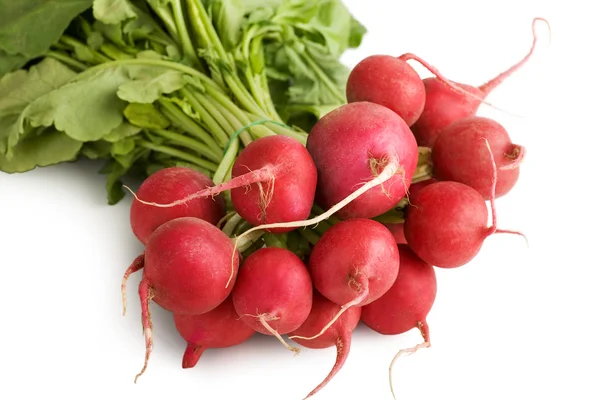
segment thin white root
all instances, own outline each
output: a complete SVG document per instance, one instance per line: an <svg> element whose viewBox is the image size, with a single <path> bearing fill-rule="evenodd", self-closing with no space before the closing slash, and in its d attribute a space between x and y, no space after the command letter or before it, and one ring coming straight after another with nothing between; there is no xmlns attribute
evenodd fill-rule
<svg viewBox="0 0 600 400"><path fill-rule="evenodd" d="M364 301L367 297L369 293L368 288L365 288L355 299L349 302L342 306L338 312L332 319L329 323L324 326L320 332L315 335L311 337L295 336L290 336L289 339L313 340L319 337L325 333L339 318L344 312L350 308L359 304Z"/></svg>
<svg viewBox="0 0 600 400"><path fill-rule="evenodd" d="M392 372L393 366L399 357L405 354L410 355L422 348L426 348L430 347L430 343L426 341L414 347L400 350L393 358L388 369L389 377L389 383L391 392L394 400L396 400L396 396L394 391L393 384Z"/></svg>
<svg viewBox="0 0 600 400"><path fill-rule="evenodd" d="M260 316L259 315L259 320L263 327L268 331L275 337L289 350L295 353L296 355L300 353L301 349L299 348L294 347L288 344L281 336L278 332L269 325L266 319L264 314Z"/></svg>

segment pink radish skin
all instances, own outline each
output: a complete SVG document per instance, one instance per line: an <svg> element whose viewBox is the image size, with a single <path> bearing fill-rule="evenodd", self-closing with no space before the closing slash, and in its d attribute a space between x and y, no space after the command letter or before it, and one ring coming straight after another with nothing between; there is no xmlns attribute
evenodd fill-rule
<svg viewBox="0 0 600 400"><path fill-rule="evenodd" d="M134 234L142 244L146 244L151 233L162 224L171 220L181 217L194 217L203 219L215 226L225 214L225 204L221 195L207 198L197 198L186 203L174 207L161 209L135 201L131 204L130 215L130 223ZM189 168L177 167L171 167L159 171L146 178L137 191L138 196L152 202L163 202L168 203L182 198L214 185L213 181L202 173Z"/></svg>
<svg viewBox="0 0 600 400"><path fill-rule="evenodd" d="M221 184L197 192L169 203L160 203L149 201L136 194L136 201L156 207L169 208L186 204L195 199L211 197L230 189L233 206L238 214L253 226L270 223L281 223L306 219L310 214L314 200L317 178L317 171L310 155L304 146L295 139L280 135L272 135L255 140L241 151L232 168L232 179ZM294 230L292 226L268 230L275 233L282 233Z"/></svg>
<svg viewBox="0 0 600 400"><path fill-rule="evenodd" d="M327 230L317 242L311 252L309 259L309 268L315 289L329 300L341 307L331 321L323 327L319 333L312 337L290 336L290 339L297 339L312 340L321 336L346 311L352 307L363 306L372 302L381 297L393 284L398 274L399 256L398 250L393 236L383 224L370 219L357 218L337 223Z"/></svg>
<svg viewBox="0 0 600 400"><path fill-rule="evenodd" d="M150 318L149 304L153 300L164 309L179 314L201 314L214 309L230 295L232 288L227 289L225 283L229 281L233 266L233 283L238 275L239 255L234 250L232 240L215 226L201 219L190 217L181 217L165 223L155 230L149 239L143 256L137 257L125 273L122 285L124 291L129 274L143 268L143 276L138 289L142 308L142 320L146 343L146 354L144 366L136 377L136 381L146 370L152 346L152 328Z"/></svg>
<svg viewBox="0 0 600 400"><path fill-rule="evenodd" d="M224 348L238 345L250 339L256 332L256 331L240 320L238 315L235 310L230 296L216 308L208 312L196 315L188 315L174 314L174 320L176 328L182 337L188 344L182 360L182 368L193 368L196 364L205 350L215 348Z"/></svg>
<svg viewBox="0 0 600 400"><path fill-rule="evenodd" d="M434 268L420 259L405 245L399 245L400 260L398 276L394 284L382 297L370 304L363 307L361 319L368 327L381 334L388 335L395 335L404 333L415 328L419 329L424 342L407 352L413 352L421 348L430 346L429 328L426 319L434 303L437 292L437 282ZM392 368L397 358L407 351L403 349L394 358L390 365L389 371L390 386L394 399L395 397L392 381Z"/></svg>
<svg viewBox="0 0 600 400"><path fill-rule="evenodd" d="M407 244L404 232L404 223L385 223L384 225L388 228L393 235L396 240L396 244ZM410 184L409 191L406 197L410 200L414 196L424 187L434 182L434 179L430 179L418 182Z"/></svg>
<svg viewBox="0 0 600 400"><path fill-rule="evenodd" d="M324 208L331 208L381 173L386 166L391 172L391 177L381 184L371 188L336 212L341 219L360 218L371 218L382 214L394 207L406 193L416 169L418 156L418 148L412 133L403 119L386 107L368 102L357 102L344 105L322 117L311 130L307 142L307 148L317 166L318 176L316 202Z"/></svg>
<svg viewBox="0 0 600 400"><path fill-rule="evenodd" d="M410 126L415 123L423 111L426 101L424 84L417 72L407 63L399 58L387 55L372 55L359 62L351 71L348 78L346 88L347 101L350 103L362 101L366 101L382 105L387 107L396 113Z"/></svg>
<svg viewBox="0 0 600 400"><path fill-rule="evenodd" d="M276 337L290 350L297 352L300 350L291 347L281 338L281 334L286 334L300 327L309 315L312 306L313 286L308 270L302 261L293 253L287 249L277 248L262 248L249 255L242 265L232 296L234 307L241 320L256 331L266 335L272 335Z"/></svg>
<svg viewBox="0 0 600 400"><path fill-rule="evenodd" d="M292 339L297 343L305 347L313 349L322 349L335 346L337 350L337 354L335 364L325 379L304 398L308 398L314 395L326 386L342 368L348 357L350 350L352 333L360 321L361 311L361 307L352 307L345 312L324 334L313 340ZM339 305L333 303L315 291L313 295L313 303L311 311L305 322L297 329L289 334L306 337L317 334L321 328L331 320L339 310Z"/></svg>
<svg viewBox="0 0 600 400"><path fill-rule="evenodd" d="M536 21L542 21L549 26L548 22L541 18L535 18L532 23L533 43L529 52L522 60L497 76L479 87L453 82L472 95L467 95L463 92L453 89L446 83L434 77L423 79L426 95L426 101L422 112L419 118L411 127L419 146L432 147L442 129L453 122L463 118L474 116L478 110L483 100L508 77L518 70L531 58L537 43L537 36L535 30ZM405 61L416 58L411 54L406 54L399 58ZM426 63L422 63L426 68L431 69Z"/></svg>
<svg viewBox="0 0 600 400"><path fill-rule="evenodd" d="M487 207L484 199L476 190L464 184L457 182L444 181L431 184L422 189L412 200L412 206L407 207L405 226L405 237L410 248L422 259L429 264L442 268L454 268L464 265L476 256L482 246L484 240L496 230L487 227L488 217Z"/></svg>
<svg viewBox="0 0 600 400"><path fill-rule="evenodd" d="M451 124L442 130L431 151L431 162L433 166L433 173L436 179L461 182L477 190L488 201L492 189L490 184L493 180L490 167L488 150L485 143L481 138L485 138L492 150L497 168L497 182L495 192L496 199L508 193L515 185L519 176L519 166L525 154L525 150L523 146L513 144L506 130L500 123L488 118L475 116L459 120Z"/></svg>
<svg viewBox="0 0 600 400"><path fill-rule="evenodd" d="M434 303L437 291L437 283L434 268L416 256L407 245L398 245L400 257L399 270L397 278L391 288L379 299L363 307L361 319L365 324L378 333L386 335L397 335L418 327L419 321L423 326L423 330L428 331L426 318Z"/></svg>

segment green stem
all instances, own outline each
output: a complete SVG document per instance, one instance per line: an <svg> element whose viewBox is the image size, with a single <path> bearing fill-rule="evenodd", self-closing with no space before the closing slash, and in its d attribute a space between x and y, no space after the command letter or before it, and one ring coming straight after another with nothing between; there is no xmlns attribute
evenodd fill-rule
<svg viewBox="0 0 600 400"><path fill-rule="evenodd" d="M229 110L219 103L213 100L213 104L219 111L230 123L234 127L232 128L236 130L240 129L243 125ZM248 132L244 131L239 136L244 146L246 146L252 142L252 138Z"/></svg>
<svg viewBox="0 0 600 400"><path fill-rule="evenodd" d="M221 146L225 146L228 141L229 135L221 127L209 112L202 105L197 99L195 94L191 90L184 86L180 91L186 98L190 103L194 109L200 116L202 121L205 123L209 130L215 137L218 142Z"/></svg>
<svg viewBox="0 0 600 400"><path fill-rule="evenodd" d="M199 157L194 156L180 150L166 146L159 145L143 140L138 143L143 147L157 152L163 153L175 157L181 158L181 159L197 165L211 172L211 173L216 171L217 167L215 163L205 160Z"/></svg>
<svg viewBox="0 0 600 400"><path fill-rule="evenodd" d="M116 46L109 43L107 44L103 44L100 48L100 49L104 54L112 59L116 60L123 59L132 59L136 57L122 51Z"/></svg>
<svg viewBox="0 0 600 400"><path fill-rule="evenodd" d="M61 52L51 50L51 51L46 52L46 56L51 57L57 60L62 62L70 67L74 68L74 69L78 70L77 72L85 70L88 68L85 64L78 61Z"/></svg>
<svg viewBox="0 0 600 400"><path fill-rule="evenodd" d="M187 0L187 6L190 23L193 31L196 37L197 44L200 48L207 49L209 45L210 40L207 31L205 27L201 21L201 17L196 2Z"/></svg>
<svg viewBox="0 0 600 400"><path fill-rule="evenodd" d="M304 132L296 131L292 129L283 123L279 124L273 122L272 120L267 123L268 128L278 135L282 135L291 137L296 139L304 145L306 145L308 135ZM260 117L251 113L250 115L249 115L251 119L260 119Z"/></svg>
<svg viewBox="0 0 600 400"><path fill-rule="evenodd" d="M233 94L244 108L248 111L262 116L263 118L268 116L260 107L256 102L253 97L249 95L247 90L237 76L235 76L231 73L224 73L224 79L227 85Z"/></svg>
<svg viewBox="0 0 600 400"><path fill-rule="evenodd" d="M213 182L217 185L224 182L226 179L226 177L232 167L233 163L235 162L240 145L239 144L239 139L235 138L229 145L229 146L223 157L223 158L216 171L213 177Z"/></svg>
<svg viewBox="0 0 600 400"><path fill-rule="evenodd" d="M213 25L211 20L202 3L201 0L187 0L194 4L191 6L194 7L198 17L202 26L206 28L207 39L209 40L210 46L215 49L219 57L224 60L227 59L227 54Z"/></svg>
<svg viewBox="0 0 600 400"><path fill-rule="evenodd" d="M67 35L63 35L60 37L60 41L65 44L74 48L78 46L87 47L96 59L99 64L111 62L112 60L104 55L90 48L85 44Z"/></svg>
<svg viewBox="0 0 600 400"><path fill-rule="evenodd" d="M146 1L161 20L168 32L172 39L175 40L177 45L182 45L179 41L179 37L175 21L172 14L167 5L159 5L159 1L150 1Z"/></svg>
<svg viewBox="0 0 600 400"><path fill-rule="evenodd" d="M236 128L231 124L219 110L215 107L211 101L207 99L207 97L199 93L194 93L195 97L198 101L211 115L219 124L225 132L234 132Z"/></svg>
<svg viewBox="0 0 600 400"><path fill-rule="evenodd" d="M320 236L316 233L310 229L305 227L306 228L300 228L297 230L300 234L303 237L308 240L308 242L314 245L317 243L320 238Z"/></svg>
<svg viewBox="0 0 600 400"><path fill-rule="evenodd" d="M241 222L243 221L243 219L239 214L235 213L226 223L221 230L228 236L230 237L232 236L236 226Z"/></svg>
<svg viewBox="0 0 600 400"><path fill-rule="evenodd" d="M192 42L189 35L182 6L181 4L181 0L170 0L172 6L175 22L179 36L180 41L182 44L184 54L191 60L193 64L200 65L200 61L197 56L196 51Z"/></svg>
<svg viewBox="0 0 600 400"><path fill-rule="evenodd" d="M181 109L171 102L161 97L158 101L162 109L163 113L169 117L173 123L181 128L189 134L204 142L211 150L215 154L222 155L222 148L209 133L184 113ZM219 160L220 162L220 155Z"/></svg>
<svg viewBox="0 0 600 400"><path fill-rule="evenodd" d="M205 144L180 134L172 132L168 130L162 129L153 129L152 132L169 140L175 144L186 147L197 152L201 155L218 164L221 160L219 155L213 153L211 149Z"/></svg>

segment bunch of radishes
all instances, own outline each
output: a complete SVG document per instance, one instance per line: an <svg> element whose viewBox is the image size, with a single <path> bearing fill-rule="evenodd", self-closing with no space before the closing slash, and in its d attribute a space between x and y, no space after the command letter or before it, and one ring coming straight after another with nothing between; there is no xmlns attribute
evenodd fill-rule
<svg viewBox="0 0 600 400"><path fill-rule="evenodd" d="M133 272L144 269L139 289L147 356L140 376L147 366L153 340L149 308L151 300L173 313L176 327L188 344L183 357L183 368L193 367L205 349L239 345L257 332L275 337L293 352L300 352L282 336L310 349L337 346L338 355L331 373L309 395L313 395L332 379L348 357L352 332L360 321L381 334L400 334L417 327L425 342L417 347L429 346L429 330L426 319L437 295L434 267L455 268L472 261L489 235L505 231L497 228L494 199L508 193L516 184L525 148L512 143L506 130L496 121L474 115L489 92L531 57L532 49L520 63L479 88L451 82L418 57L409 53L400 57L377 55L364 59L352 71L347 82L347 104L323 116L310 132L306 146L293 138L278 135L259 138L240 151L231 171L232 179L217 186L200 172L185 168L168 168L151 175L136 192L131 211L131 227L146 249L127 270L123 282L124 303L127 278ZM405 61L413 59L425 65L437 77L424 79ZM231 207L227 207L222 194L230 194ZM493 223L488 227L488 199ZM298 237L306 241L306 246L298 246Z"/></svg>

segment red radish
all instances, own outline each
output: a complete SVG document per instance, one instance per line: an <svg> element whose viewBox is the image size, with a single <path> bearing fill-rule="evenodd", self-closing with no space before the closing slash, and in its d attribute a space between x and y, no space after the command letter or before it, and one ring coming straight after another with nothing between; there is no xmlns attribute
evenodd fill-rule
<svg viewBox="0 0 600 400"><path fill-rule="evenodd" d="M262 248L250 254L244 261L232 294L233 305L241 320L253 329L263 334L275 336L289 349L298 353L299 349L289 346L280 335L286 334L300 327L309 315L312 304L313 287L308 270L302 261L293 253L287 249L271 247L273 248Z"/></svg>
<svg viewBox="0 0 600 400"><path fill-rule="evenodd" d="M393 235L396 240L396 244L407 244L404 232L404 223L385 223L384 225L388 228ZM407 194L407 199L410 204L410 200L414 196L424 187L434 182L434 179L427 179L427 180L414 183L410 184L409 190Z"/></svg>
<svg viewBox="0 0 600 400"><path fill-rule="evenodd" d="M350 351L352 333L360 321L361 311L361 307L352 307L345 312L324 334L314 340L292 339L304 347L315 349L321 349L335 346L337 350L337 354L335 363L332 369L325 379L304 398L311 397L328 384L331 380L341 369L346 361ZM315 291L313 295L313 303L311 311L305 322L297 329L290 334L292 335L305 336L311 336L317 334L321 328L331 320L339 310L339 305L335 304L328 300L319 293Z"/></svg>
<svg viewBox="0 0 600 400"><path fill-rule="evenodd" d="M214 197L196 198L186 203L169 208L160 209L135 201L131 204L130 217L130 222L134 234L143 244L147 243L149 237L154 230L164 223L179 217L195 217L203 219L215 226L225 214L225 206L222 196ZM148 201L168 203L182 198L214 185L211 179L202 173L193 169L181 167L171 167L160 170L144 180L137 192L138 196Z"/></svg>
<svg viewBox="0 0 600 400"><path fill-rule="evenodd" d="M486 139L482 138L487 147L492 173L492 192L490 198L492 217L492 226L487 226L488 212L485 200L476 190L460 182L446 181L438 181L423 188L417 195L412 198L412 205L407 207L405 226L405 234L407 242L416 255L429 264L442 268L453 268L461 266L467 263L477 255L485 239L495 233L512 233L525 236L518 232L497 229L497 219L495 207L495 184L497 180L496 167L492 151Z"/></svg>
<svg viewBox="0 0 600 400"><path fill-rule="evenodd" d="M372 55L360 61L350 72L346 86L346 96L349 103L361 101L366 101L379 104L387 107L402 117L408 126L414 124L422 113L426 101L424 84L417 72L406 62L396 57L387 55Z"/></svg>
<svg viewBox="0 0 600 400"><path fill-rule="evenodd" d="M233 282L237 278L239 255L235 253L231 239L215 226L201 219L190 217L181 217L165 223L155 230L149 239L143 257L139 256L125 273L122 285L123 290L130 274L143 268L143 277L139 286L139 294L142 307L142 320L146 343L146 354L144 366L136 379L143 374L147 367L152 345L152 332L149 308L149 303L153 300L164 309L179 314L201 314L214 309L230 295L232 288L227 289L225 285L229 278L233 264Z"/></svg>
<svg viewBox="0 0 600 400"><path fill-rule="evenodd" d="M398 246L400 257L399 272L396 280L392 287L379 299L363 307L361 319L365 324L378 333L386 335L395 335L404 333L414 328L418 328L425 342L409 350L413 352L420 348L430 346L429 329L426 318L434 303L437 292L437 282L434 268L419 258L405 245ZM395 356L390 366L390 387L393 395L394 393L391 375L393 365L398 356L407 351L403 350Z"/></svg>
<svg viewBox="0 0 600 400"><path fill-rule="evenodd" d="M533 37L533 43L529 52L522 60L486 83L478 87L452 82L452 84L460 86L463 90L459 91L437 77L423 79L426 93L426 99L424 108L419 118L411 128L420 146L432 147L442 129L457 120L475 115L483 100L507 78L523 66L531 57L536 46L537 38L535 30L535 23L540 20L549 25L545 19L535 18L532 23ZM433 73L435 69L419 58L411 54L405 54L399 58L404 61L412 59L419 62ZM471 94L466 96L465 92Z"/></svg>
<svg viewBox="0 0 600 400"><path fill-rule="evenodd" d="M371 102L357 102L343 105L325 115L315 124L308 137L307 147L317 167L318 175L316 203L329 210L311 219L284 223L267 224L253 227L237 237L236 244L243 237L257 230L280 228L288 229L314 225L335 214L342 219L361 218L371 218L382 214L393 208L405 195L411 182L417 166L419 150L414 137L403 119L386 107Z"/></svg>
<svg viewBox="0 0 600 400"><path fill-rule="evenodd" d="M176 328L182 337L188 344L182 360L182 368L190 368L194 367L205 350L213 348L223 348L235 346L244 342L251 338L256 331L240 320L238 315L235 309L230 295L226 300L221 303L218 307L206 313L194 315L188 315L174 314L174 320Z"/></svg>
<svg viewBox="0 0 600 400"><path fill-rule="evenodd" d="M489 153L485 142L480 139L485 138L492 150L497 168L497 182L495 190L496 198L503 196L513 188L519 178L519 166L525 154L525 150L523 146L513 144L506 130L500 123L488 118L476 116L456 121L442 130L431 151L431 162L433 166L433 174L437 180L446 180L464 183L478 191L485 200L489 199L493 179L490 169Z"/></svg>
<svg viewBox="0 0 600 400"><path fill-rule="evenodd" d="M293 336L289 339L297 339L312 340L321 336L347 310L352 307L367 305L381 297L393 284L398 274L399 262L399 252L393 236L384 225L376 221L369 219L358 218L339 222L327 229L315 245L309 257L309 267L315 289L328 299L341 306L337 314L322 329L319 333L311 337Z"/></svg>
<svg viewBox="0 0 600 400"><path fill-rule="evenodd" d="M298 140L282 135L274 135L256 139L241 151L232 168L232 179L227 182L202 190L169 203L158 203L146 200L135 194L137 201L147 205L170 208L187 204L196 199L214 196L226 190L230 190L233 205L238 214L251 224L256 225L278 222L279 223L306 219L309 215L314 201L317 178L316 168L308 151ZM283 233L293 230L293 227L284 227L269 230L275 233Z"/></svg>

